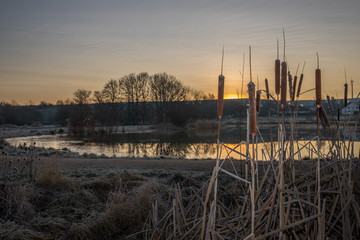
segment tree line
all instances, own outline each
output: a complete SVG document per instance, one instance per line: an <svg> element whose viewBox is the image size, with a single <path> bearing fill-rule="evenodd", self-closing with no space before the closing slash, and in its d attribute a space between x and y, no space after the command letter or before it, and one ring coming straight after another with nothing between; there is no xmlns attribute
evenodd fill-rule
<svg viewBox="0 0 360 240"><path fill-rule="evenodd" d="M59 101L55 104L59 106L58 115L58 119L64 121L66 118L69 128L76 135L80 135L93 130L95 126L103 132L110 133L115 130L120 125L126 125L153 124L170 122L174 122L179 125L183 125L187 120L180 121L178 117L173 117L179 113L174 111L174 108L178 108L178 102L182 102L194 100L215 100L214 94L206 94L201 91L196 90L186 86L174 76L166 73L158 73L153 75L143 72L138 74L131 73L120 78L118 80L112 79L106 82L102 90L92 92L92 91L84 89L77 89L73 94L72 100ZM190 117L190 112L182 112Z"/></svg>

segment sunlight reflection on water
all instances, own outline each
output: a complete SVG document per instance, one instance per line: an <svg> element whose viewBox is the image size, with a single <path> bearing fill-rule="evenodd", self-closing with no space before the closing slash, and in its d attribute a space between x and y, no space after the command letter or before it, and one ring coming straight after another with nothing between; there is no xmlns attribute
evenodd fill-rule
<svg viewBox="0 0 360 240"><path fill-rule="evenodd" d="M37 147L50 148L61 150L66 148L70 151L81 154L94 154L98 156L117 157L173 157L191 159L212 159L216 158L216 143L207 143L197 142L193 143L185 142L165 142L158 139L153 139L144 141L130 142L112 142L108 143L69 139L66 135L46 135L44 136L38 136L11 138L5 139L13 146L17 146L26 142L27 144L35 142ZM294 153L301 149L297 155L296 153L295 159L311 158L316 157L315 150L317 145L317 141L299 141L294 143ZM262 160L269 160L268 157L271 151L271 142L257 143L257 159ZM236 143L226 143L225 145L246 155L246 144L239 145ZM229 157L235 159L240 159L239 154L228 149L223 148L221 158ZM325 154L330 151L331 141L321 141L321 152ZM354 155L359 156L360 141L354 142ZM276 143L273 143L274 154L277 148ZM250 153L252 153L252 146L250 143L249 148ZM290 146L287 143L286 147Z"/></svg>

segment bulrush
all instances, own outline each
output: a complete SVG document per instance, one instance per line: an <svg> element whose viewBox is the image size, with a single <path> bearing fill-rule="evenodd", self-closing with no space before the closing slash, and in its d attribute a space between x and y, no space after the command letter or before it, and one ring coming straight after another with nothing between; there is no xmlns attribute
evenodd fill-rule
<svg viewBox="0 0 360 240"><path fill-rule="evenodd" d="M291 101L294 101L295 99L295 95L297 83L297 74L294 78L293 84L293 88Z"/></svg>
<svg viewBox="0 0 360 240"><path fill-rule="evenodd" d="M275 91L276 95L279 95L280 93L280 67L279 50L279 44L277 40L277 59L275 61Z"/></svg>
<svg viewBox="0 0 360 240"><path fill-rule="evenodd" d="M297 93L296 97L299 98L300 93L303 80L303 76L305 75L301 74L300 77L299 83L297 91Z"/></svg>
<svg viewBox="0 0 360 240"><path fill-rule="evenodd" d="M287 65L285 61L281 63L281 105L284 110L286 106L287 93L286 90L287 92Z"/></svg>
<svg viewBox="0 0 360 240"><path fill-rule="evenodd" d="M330 127L330 124L326 113L323 107L322 106L319 108L316 109L319 111L319 117L322 125L325 130L327 128Z"/></svg>
<svg viewBox="0 0 360 240"><path fill-rule="evenodd" d="M277 59L275 61L275 91L276 95L279 95L280 93L280 61L281 60Z"/></svg>
<svg viewBox="0 0 360 240"><path fill-rule="evenodd" d="M260 108L261 94L261 90L257 90L256 93L256 114L258 115L260 112Z"/></svg>
<svg viewBox="0 0 360 240"><path fill-rule="evenodd" d="M333 109L330 97L331 96L327 95L327 100L330 113L333 114Z"/></svg>
<svg viewBox="0 0 360 240"><path fill-rule="evenodd" d="M319 58L317 53L317 68L315 72L315 82L316 100L316 104L317 108L320 108L322 105L321 86L321 70L319 68Z"/></svg>
<svg viewBox="0 0 360 240"><path fill-rule="evenodd" d="M269 89L268 80L269 79L265 78L265 84L267 96L266 94L267 98L268 101L269 99L269 95L270 97Z"/></svg>
<svg viewBox="0 0 360 240"><path fill-rule="evenodd" d="M348 103L348 96L347 98L348 94L348 85L346 82L344 85L344 107L347 107Z"/></svg>
<svg viewBox="0 0 360 240"><path fill-rule="evenodd" d="M252 136L255 137L256 135L256 111L255 92L255 84L252 82L251 81L248 85L249 104L249 109L250 127L250 131Z"/></svg>
<svg viewBox="0 0 360 240"><path fill-rule="evenodd" d="M223 107L224 89L224 81L225 77L223 75L219 75L218 88L218 94L217 111L218 117L220 120L223 114Z"/></svg>
<svg viewBox="0 0 360 240"><path fill-rule="evenodd" d="M292 75L290 74L290 70L288 73L289 90L289 93L291 101L293 98L293 84L292 79L293 81Z"/></svg>
<svg viewBox="0 0 360 240"><path fill-rule="evenodd" d="M316 84L315 88L316 86L316 102L317 108L320 108L322 106L321 99L321 70L318 68L317 67L315 74Z"/></svg>

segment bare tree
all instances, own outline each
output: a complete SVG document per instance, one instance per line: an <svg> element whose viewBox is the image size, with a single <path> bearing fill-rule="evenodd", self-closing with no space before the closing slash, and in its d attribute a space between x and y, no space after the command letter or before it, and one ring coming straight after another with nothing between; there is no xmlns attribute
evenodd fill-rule
<svg viewBox="0 0 360 240"><path fill-rule="evenodd" d="M195 89L192 89L191 92L192 97L195 101L203 99L202 98L203 92L200 91Z"/></svg>
<svg viewBox="0 0 360 240"><path fill-rule="evenodd" d="M124 76L120 79L119 80L119 89L121 94L124 95L125 99L128 103L134 102L135 100L135 93L136 75L133 73L130 74L125 76Z"/></svg>
<svg viewBox="0 0 360 240"><path fill-rule="evenodd" d="M120 100L120 96L119 85L118 81L111 79L113 80L109 80L105 85L102 91L102 93L103 97L106 102L114 103L119 101Z"/></svg>
<svg viewBox="0 0 360 240"><path fill-rule="evenodd" d="M136 98L136 102L144 102L148 100L148 86L150 78L149 74L147 72L143 72L136 75L136 85L135 90Z"/></svg>
<svg viewBox="0 0 360 240"><path fill-rule="evenodd" d="M197 89L192 89L191 92L192 99L196 101L201 100L208 100L208 95L206 94L202 91L196 90Z"/></svg>
<svg viewBox="0 0 360 240"><path fill-rule="evenodd" d="M103 92L98 91L94 91L93 96L93 101L98 104L104 103L105 101L104 97Z"/></svg>
<svg viewBox="0 0 360 240"><path fill-rule="evenodd" d="M139 123L143 124L147 121L146 106L146 101L149 99L148 94L149 92L148 87L150 79L150 77L148 73L147 72L143 72L136 75L135 97L136 105L135 104L136 117L136 122ZM139 113L140 115L140 120L139 117Z"/></svg>
<svg viewBox="0 0 360 240"><path fill-rule="evenodd" d="M169 107L169 103L176 101L183 101L187 99L190 92L190 88L184 85L172 75L168 75L167 73L157 73L159 74L154 74L151 78L149 86L150 94L151 98L156 104L157 109L158 113L157 112L158 121L165 122L167 121Z"/></svg>
<svg viewBox="0 0 360 240"><path fill-rule="evenodd" d="M91 91L89 90L81 89L77 89L73 94L73 99L76 104L85 104L89 103L91 94Z"/></svg>
<svg viewBox="0 0 360 240"><path fill-rule="evenodd" d="M152 98L153 101L160 102L182 101L186 100L190 92L190 88L184 85L172 75L168 75L167 73L157 73L159 74L154 74L151 79L149 87L150 87L150 94Z"/></svg>
<svg viewBox="0 0 360 240"><path fill-rule="evenodd" d="M212 93L208 93L208 99L210 100L214 100L215 99L215 95Z"/></svg>
<svg viewBox="0 0 360 240"><path fill-rule="evenodd" d="M73 107L68 120L68 133L74 135L78 136L82 136L86 134L93 134L94 130L94 122L93 117L91 113L91 110L87 104L90 102L91 91L83 89L77 89L73 94L73 100L77 105Z"/></svg>

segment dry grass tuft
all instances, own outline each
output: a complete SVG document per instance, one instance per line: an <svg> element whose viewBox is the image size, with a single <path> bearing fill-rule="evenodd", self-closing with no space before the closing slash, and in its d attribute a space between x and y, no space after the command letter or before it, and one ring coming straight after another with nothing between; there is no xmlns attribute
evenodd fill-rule
<svg viewBox="0 0 360 240"><path fill-rule="evenodd" d="M35 214L33 205L31 203L31 199L34 197L35 193L32 183L22 182L16 182L10 181L0 185L0 215L6 218L11 219L20 219L31 216Z"/></svg>
<svg viewBox="0 0 360 240"><path fill-rule="evenodd" d="M63 177L61 168L60 163L60 159L56 159L51 161L49 161L41 171L40 170L39 176L36 181L36 183L40 185L49 187L56 186L62 184L65 180Z"/></svg>
<svg viewBox="0 0 360 240"><path fill-rule="evenodd" d="M67 220L63 218L53 217L44 217L42 218L38 218L35 224L35 229L40 232L50 234L53 236L61 236L65 235L67 230L70 226L71 225Z"/></svg>
<svg viewBox="0 0 360 240"><path fill-rule="evenodd" d="M149 181L128 193L124 193L121 189L110 194L109 198L103 213L99 214L94 213L89 215L80 222L71 226L69 236L75 239L90 239L111 238L115 234L119 234L130 233L139 230L139 226L145 221L151 209L152 203L156 200L160 202L161 197L156 193L157 183L154 181Z"/></svg>
<svg viewBox="0 0 360 240"><path fill-rule="evenodd" d="M41 232L36 231L32 229L27 228L22 225L17 224L14 222L8 221L0 225L0 239L17 240L21 239L22 240L46 240L51 239L51 237Z"/></svg>

